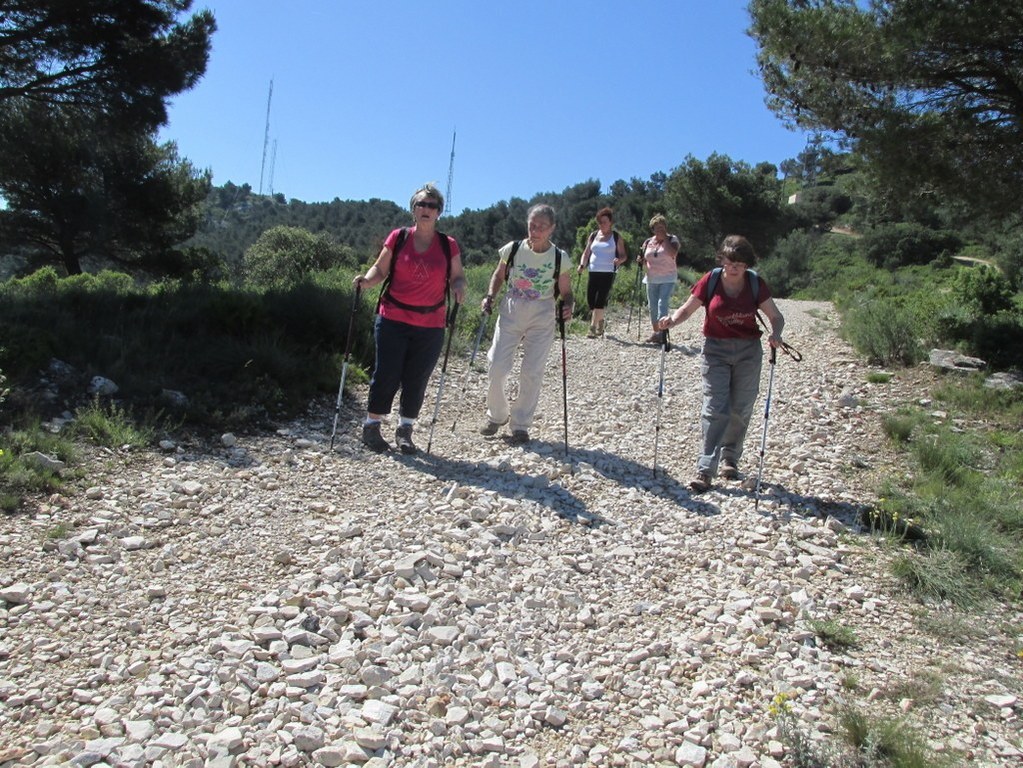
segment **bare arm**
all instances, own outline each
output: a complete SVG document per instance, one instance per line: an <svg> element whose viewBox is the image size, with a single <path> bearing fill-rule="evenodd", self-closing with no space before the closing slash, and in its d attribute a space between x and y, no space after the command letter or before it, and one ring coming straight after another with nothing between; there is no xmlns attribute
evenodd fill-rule
<svg viewBox="0 0 1023 768"><path fill-rule="evenodd" d="M759 309L766 315L771 325L772 334L769 337L769 345L776 348L782 344L782 335L785 323L784 317L772 299L768 298L759 305Z"/></svg>
<svg viewBox="0 0 1023 768"><path fill-rule="evenodd" d="M662 330L666 330L683 322L704 305L696 296L691 295L681 308L660 319L657 326Z"/></svg>
<svg viewBox="0 0 1023 768"><path fill-rule="evenodd" d="M354 278L352 283L353 287L360 290L374 286L382 282L390 271L390 267L392 255L389 248L383 247L374 262L364 275L358 275Z"/></svg>
<svg viewBox="0 0 1023 768"><path fill-rule="evenodd" d="M581 256L577 270L578 272L582 272L588 266L591 255L591 249L590 245L592 242L592 238L590 238Z"/></svg>
<svg viewBox="0 0 1023 768"><path fill-rule="evenodd" d="M505 281L506 264L500 261L491 276L488 286L487 295L482 299L481 308L483 312L489 314L492 310L493 301L499 292Z"/></svg>
<svg viewBox="0 0 1023 768"><path fill-rule="evenodd" d="M465 298L467 285L461 260L460 255L453 255L451 260L450 287L457 303L462 304Z"/></svg>
<svg viewBox="0 0 1023 768"><path fill-rule="evenodd" d="M562 303L562 318L565 320L571 320L574 304L574 298L572 290L572 284L571 273L565 269L559 274L558 283L558 294Z"/></svg>
<svg viewBox="0 0 1023 768"><path fill-rule="evenodd" d="M664 244L665 250L676 261L680 251L680 241L673 236L669 235L666 239Z"/></svg>
<svg viewBox="0 0 1023 768"><path fill-rule="evenodd" d="M624 264L627 259L624 240L621 236L616 239L616 256L614 263L616 267Z"/></svg>

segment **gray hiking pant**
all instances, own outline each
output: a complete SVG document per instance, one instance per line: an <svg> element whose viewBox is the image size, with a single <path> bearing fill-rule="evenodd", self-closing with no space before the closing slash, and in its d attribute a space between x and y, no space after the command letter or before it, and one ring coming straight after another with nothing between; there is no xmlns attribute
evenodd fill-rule
<svg viewBox="0 0 1023 768"><path fill-rule="evenodd" d="M744 441L759 389L763 352L760 339L725 339L707 338L704 343L702 364L703 388L703 406L701 416L703 443L702 452L697 461L697 471L716 476L719 461L728 460L737 464L742 454Z"/></svg>

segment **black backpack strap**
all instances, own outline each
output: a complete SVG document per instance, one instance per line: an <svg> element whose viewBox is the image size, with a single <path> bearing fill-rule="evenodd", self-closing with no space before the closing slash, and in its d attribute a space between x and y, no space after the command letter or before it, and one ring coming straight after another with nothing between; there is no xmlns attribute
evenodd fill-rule
<svg viewBox="0 0 1023 768"><path fill-rule="evenodd" d="M708 307L711 300L715 292L723 271L723 267L717 267L711 270L710 277L707 284L704 302L705 307Z"/></svg>
<svg viewBox="0 0 1023 768"><path fill-rule="evenodd" d="M409 234L409 229L406 227L402 227L396 240L391 255L391 262L389 270L382 283L376 306L376 313L379 313L380 305L386 295L389 300L393 300L389 294L389 290L396 261L398 255L403 248Z"/></svg>
<svg viewBox="0 0 1023 768"><path fill-rule="evenodd" d="M452 256L451 245L447 235L439 231L434 232L440 239L440 243L446 258L445 296L443 301L433 306L417 306L407 304L393 297L389 289L399 254L407 241L410 231L408 227L402 227L396 240L392 255L392 259L389 271L382 284L382 288L378 297L377 312L379 312L380 303L386 298L389 303L402 309L425 314L431 313L450 302L450 287Z"/></svg>
<svg viewBox="0 0 1023 768"><path fill-rule="evenodd" d="M710 301L713 296L723 271L723 267L716 267L711 272L711 276L707 284L705 306L709 305ZM755 306L759 307L759 297L760 281L759 276L753 269L746 269L747 278L750 284Z"/></svg>
<svg viewBox="0 0 1023 768"><path fill-rule="evenodd" d="M446 258L445 300L445 304L450 305L450 289L452 265L452 254L450 241L447 235L437 229L436 234L440 239L441 248Z"/></svg>
<svg viewBox="0 0 1023 768"><path fill-rule="evenodd" d="M511 247L508 258L505 265L505 281L507 282L509 279L512 267L514 263L514 258L521 245L522 240L516 240L511 242Z"/></svg>
<svg viewBox="0 0 1023 768"><path fill-rule="evenodd" d="M560 295L560 287L559 282L563 252L555 245L555 258L554 281L554 296L556 300Z"/></svg>

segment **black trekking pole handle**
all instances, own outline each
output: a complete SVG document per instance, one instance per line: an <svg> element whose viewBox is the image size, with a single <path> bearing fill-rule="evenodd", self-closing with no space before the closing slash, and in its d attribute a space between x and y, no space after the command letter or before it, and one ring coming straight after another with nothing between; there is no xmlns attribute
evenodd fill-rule
<svg viewBox="0 0 1023 768"><path fill-rule="evenodd" d="M457 301L452 306L447 316L446 323L448 330L448 335L434 410L433 416L431 421L426 452L429 455L432 445L432 440L435 426L437 422L444 385L445 377L458 310L460 305Z"/></svg>
<svg viewBox="0 0 1023 768"><path fill-rule="evenodd" d="M669 334L668 330L663 330L659 381L657 394L658 398L658 406L657 415L655 423L655 436L653 460L653 470L652 474L656 477L661 414L662 410L665 377L664 376L666 352L670 349Z"/></svg>
<svg viewBox="0 0 1023 768"><path fill-rule="evenodd" d="M566 331L565 330L564 307L564 299L559 297L556 305L557 319L561 340L562 362L563 396L563 417L564 439L564 447L566 458L569 452L568 431L567 381Z"/></svg>
<svg viewBox="0 0 1023 768"><path fill-rule="evenodd" d="M350 355L355 317L361 298L362 281L358 280L356 287L355 295L352 301L341 375L337 397L330 444L331 452L334 446L338 421L342 402L344 384Z"/></svg>

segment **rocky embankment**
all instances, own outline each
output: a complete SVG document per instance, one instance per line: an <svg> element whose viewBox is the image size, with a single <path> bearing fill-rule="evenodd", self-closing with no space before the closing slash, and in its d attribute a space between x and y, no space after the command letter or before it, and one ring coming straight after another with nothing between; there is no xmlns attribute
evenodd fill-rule
<svg viewBox="0 0 1023 768"><path fill-rule="evenodd" d="M534 442L523 448L480 436L484 376L452 358L431 456L379 456L363 451L356 438L363 392L347 402L335 452L328 451L334 402L326 400L272 434L246 435L205 445L185 440L143 454L98 451L87 459L87 482L0 523L0 765L219 766L780 766L790 761L770 708L777 693L787 693L794 720L813 739L834 738L842 703L906 721L936 749L964 765L1019 765L1023 690L1015 647L1022 622L1019 611L1004 607L962 618L946 608L925 608L900 592L885 565L889 552L857 525L858 513L873 501L882 476L905 472L880 433L881 414L925 396L930 374L922 369L898 373L890 384L867 384L865 367L836 335L837 316L828 303L779 302L788 319L786 338L806 356L799 365L780 355L775 374L760 499L740 482L720 483L700 497L687 492L699 433L698 321L679 329L665 363L665 392L658 403L660 352L624 337L624 318L613 316L604 340L568 339L569 453L564 455L560 344L553 349ZM814 619L838 622L855 632L855 647L830 651L809 626ZM753 419L741 471L755 485L763 426L762 401Z"/></svg>

